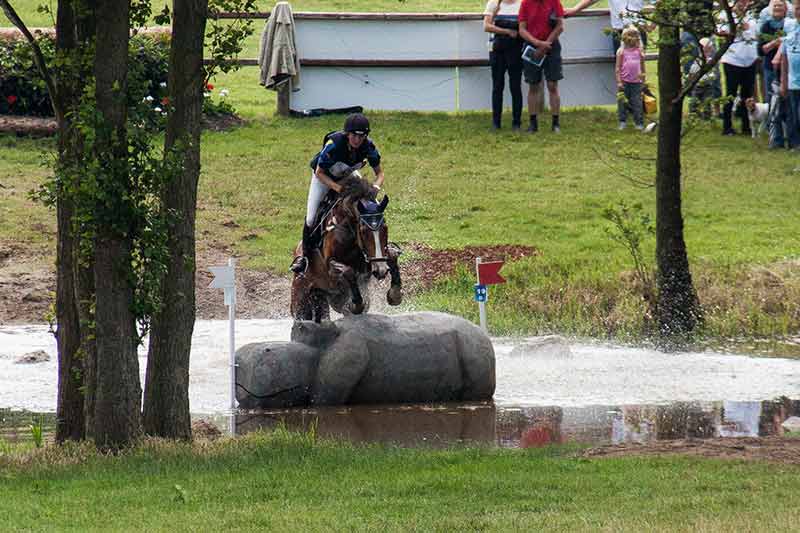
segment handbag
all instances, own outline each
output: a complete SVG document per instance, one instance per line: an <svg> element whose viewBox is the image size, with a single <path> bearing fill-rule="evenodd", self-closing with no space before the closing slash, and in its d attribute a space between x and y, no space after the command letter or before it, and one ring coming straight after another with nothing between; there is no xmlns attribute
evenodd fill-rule
<svg viewBox="0 0 800 533"><path fill-rule="evenodd" d="M656 113L658 109L657 100L655 96L650 89L649 86L645 85L642 90L643 108L645 114L651 114Z"/></svg>

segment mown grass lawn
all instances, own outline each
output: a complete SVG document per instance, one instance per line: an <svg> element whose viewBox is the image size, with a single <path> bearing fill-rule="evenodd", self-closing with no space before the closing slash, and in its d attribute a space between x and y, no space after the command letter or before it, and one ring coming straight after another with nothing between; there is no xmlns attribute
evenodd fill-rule
<svg viewBox="0 0 800 533"><path fill-rule="evenodd" d="M535 247L540 254L504 267L509 284L491 288L489 307L492 334L557 332L598 337L641 338L645 327L645 307L630 273L633 265L626 251L608 237L602 209L617 202L640 203L651 217L655 212L654 173L655 137L617 129L612 108L565 110L560 137L546 130L535 136L510 132L491 133L488 113L404 113L370 112L374 139L382 151L391 203L388 211L391 239L403 244L424 243L436 249L481 245L518 244ZM799 194L800 160L796 153L766 151L766 139L721 137L718 124L698 126L684 138L683 177L685 232L696 285L707 314L703 334L716 338L793 335L800 329L800 219L796 216ZM325 133L341 126L342 116L287 120L274 115L275 95L259 85L256 67L215 78L215 92L228 88L231 102L248 122L234 131L204 133L198 221L198 240L231 246L247 267L285 272L289 254L298 238L305 206L310 160ZM0 239L52 250L54 215L26 196L47 174L42 153L52 149L53 142L4 136L0 138ZM443 309L477 321L477 310L471 298L472 269L465 267L407 302L407 308ZM652 238L644 244L645 257L654 257ZM348 10L365 10L370 6L355 3Z"/></svg>
<svg viewBox="0 0 800 533"><path fill-rule="evenodd" d="M798 468L766 464L670 457L658 458L584 459L576 456L574 447L530 450L467 449L415 450L386 447L355 447L342 443L318 442L308 435L288 434L279 430L271 434L252 434L235 440L189 445L150 442L120 456L99 456L89 447L50 447L23 460L0 454L0 507L4 531L40 530L111 531L136 530L159 531L542 531L793 531L800 515L794 502L800 485Z"/></svg>

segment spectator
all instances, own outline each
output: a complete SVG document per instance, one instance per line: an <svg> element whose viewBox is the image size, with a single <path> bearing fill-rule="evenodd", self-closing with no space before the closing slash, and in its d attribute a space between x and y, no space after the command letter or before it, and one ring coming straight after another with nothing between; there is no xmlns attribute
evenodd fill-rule
<svg viewBox="0 0 800 533"><path fill-rule="evenodd" d="M787 34L781 46L781 95L786 101L786 118L788 143L789 149L796 150L800 149L800 33L797 26L793 26L791 33ZM794 13L796 19L800 19L800 2L795 2Z"/></svg>
<svg viewBox="0 0 800 533"><path fill-rule="evenodd" d="M711 118L711 110L713 104L714 116L719 116L719 100L722 96L721 91L720 73L718 65L714 65L712 69L702 76L698 82L692 90L689 106L690 112L699 114L701 118L707 119ZM704 37L699 42L705 61L699 58L699 57L691 63L688 74L692 75L698 72L703 67L705 62L710 61L716 53L716 48L710 38Z"/></svg>
<svg viewBox="0 0 800 533"><path fill-rule="evenodd" d="M493 86L492 91L492 117L494 129L500 129L503 107L503 98L505 79L505 73L508 72L509 84L512 101L512 129L519 129L521 123L522 101L521 81L523 64L521 56L523 42L518 33L518 16L521 0L488 0L484 14L484 31L490 33L490 62Z"/></svg>
<svg viewBox="0 0 800 533"><path fill-rule="evenodd" d="M758 19L758 25L759 27L773 17L774 4L779 0L770 0L767 6L760 11ZM793 6L792 2L788 0L784 0L785 8L786 12L784 18L794 21L795 20Z"/></svg>
<svg viewBox="0 0 800 533"><path fill-rule="evenodd" d="M616 51L616 78L618 90L624 94L624 98L620 94L618 98L618 107L619 129L624 130L626 126L628 106L632 109L636 130L643 130L643 112L642 89L645 78L645 56L641 46L639 31L632 25L622 31L623 46Z"/></svg>
<svg viewBox="0 0 800 533"><path fill-rule="evenodd" d="M652 31L652 25L645 25L644 22L638 15L644 8L644 0L608 0L609 13L610 17L612 44L615 55L620 46L622 33L624 29L630 25L636 26L640 33L641 47L644 51L647 45L647 31ZM575 7L564 9L565 17L572 17L600 0L581 0Z"/></svg>
<svg viewBox="0 0 800 533"><path fill-rule="evenodd" d="M759 42L758 47L760 55L764 56L763 67L763 76L765 84L765 99L772 109L771 115L775 118L769 123L769 148L784 148L784 124L785 118L784 103L775 92L781 81L778 77L780 69L773 66L773 61L781 44L787 12L786 3L782 0L772 0L767 8L766 16L759 17L763 21L759 26Z"/></svg>
<svg viewBox="0 0 800 533"><path fill-rule="evenodd" d="M719 32L723 35L735 34L733 42L721 59L726 80L726 95L729 99L723 109L723 135L735 135L732 125L732 118L733 98L740 94L742 102L753 96L755 87L755 63L758 56L756 34L755 19L748 11L750 0L737 0L733 9L734 21L725 21L720 27ZM744 105L738 107L741 112L742 134L750 135L751 131L748 117Z"/></svg>
<svg viewBox="0 0 800 533"><path fill-rule="evenodd" d="M525 81L529 84L528 105L530 120L528 131L532 133L538 131L538 116L542 78L546 78L552 117L552 130L555 134L560 132L559 114L560 110L560 96L558 90L558 81L563 79L561 48L558 38L563 31L564 10L559 0L522 0L519 13L519 35L535 49L533 56L536 61L543 60L539 65L530 61L524 61L523 70Z"/></svg>

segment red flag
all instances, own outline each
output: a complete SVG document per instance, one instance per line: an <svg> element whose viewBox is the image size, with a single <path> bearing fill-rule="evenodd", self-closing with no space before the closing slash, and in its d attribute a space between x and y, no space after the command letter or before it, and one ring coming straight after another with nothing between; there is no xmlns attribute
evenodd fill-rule
<svg viewBox="0 0 800 533"><path fill-rule="evenodd" d="M478 283L484 285L504 283L507 281L498 273L504 264L504 261L499 261L495 262L478 263Z"/></svg>

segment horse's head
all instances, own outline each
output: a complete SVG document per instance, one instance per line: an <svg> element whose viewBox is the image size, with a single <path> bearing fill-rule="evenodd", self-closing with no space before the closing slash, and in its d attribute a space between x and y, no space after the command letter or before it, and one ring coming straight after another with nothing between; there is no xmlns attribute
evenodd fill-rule
<svg viewBox="0 0 800 533"><path fill-rule="evenodd" d="M388 272L388 228L384 218L384 213L389 201L388 195L379 203L373 200L365 198L358 201L357 206L359 219L357 228L358 242L370 266L372 275L378 279L384 279Z"/></svg>

